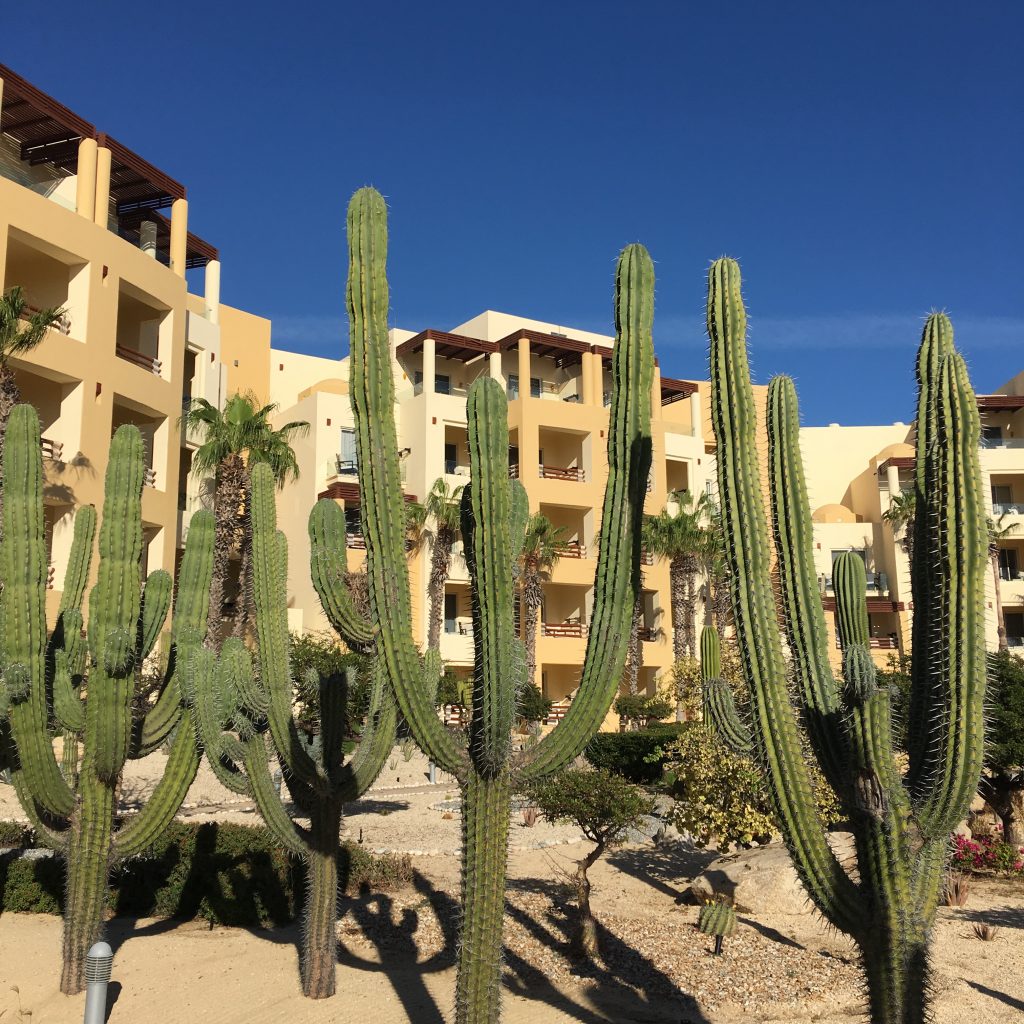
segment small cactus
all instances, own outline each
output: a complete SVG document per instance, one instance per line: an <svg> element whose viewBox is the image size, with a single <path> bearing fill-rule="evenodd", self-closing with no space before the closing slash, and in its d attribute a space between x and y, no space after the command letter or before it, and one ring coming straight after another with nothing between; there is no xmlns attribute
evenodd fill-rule
<svg viewBox="0 0 1024 1024"><path fill-rule="evenodd" d="M734 908L725 902L718 901L703 905L699 911L697 925L698 929L701 933L715 938L714 955L721 955L724 938L732 935L736 927L736 916Z"/></svg>
<svg viewBox="0 0 1024 1024"><path fill-rule="evenodd" d="M154 649L171 603L171 577L160 570L141 580L143 455L142 439L135 426L120 426L111 441L100 530L97 582L90 593L88 623L83 635L82 603L91 566L97 512L88 506L78 509L63 592L53 633L47 634L45 614L46 567L39 421L34 408L22 405L11 412L4 453L4 517L0 559L3 594L0 611L0 706L7 709L6 720L0 721L0 760L9 766L19 800L42 841L64 857L68 870L61 991L71 995L83 989L86 952L101 936L109 872L120 860L144 852L166 828L194 780L199 763L184 683L206 624L213 549L213 519L204 511L193 517L179 575L168 668L155 703L141 714L132 708L141 668ZM168 741L171 746L165 773L142 811L115 827L116 800L126 759L146 756ZM62 764L54 757L52 739L59 732L65 737Z"/></svg>

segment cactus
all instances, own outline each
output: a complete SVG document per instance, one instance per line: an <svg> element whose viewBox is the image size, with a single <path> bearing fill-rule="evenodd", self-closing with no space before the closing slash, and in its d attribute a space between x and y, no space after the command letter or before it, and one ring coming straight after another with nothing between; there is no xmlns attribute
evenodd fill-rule
<svg viewBox="0 0 1024 1024"><path fill-rule="evenodd" d="M358 798L375 780L395 742L396 706L378 660L375 668L368 720L355 755L345 764L343 750L347 695L352 676L311 679L319 691L320 733L311 737L297 729L292 715L293 687L289 663L286 595L287 553L284 537L276 529L273 474L268 466L256 466L252 473L251 498L253 589L261 670L256 676L248 650L238 638L225 641L219 661L211 651L199 652L194 678L198 736L213 771L231 790L251 796L269 829L286 850L306 861L308 894L302 938L301 979L304 994L311 998L327 998L335 993L338 866L343 805ZM346 592L344 567L343 514L335 502L324 499L314 507L309 523L312 576L328 618L351 648L373 642L373 631L359 616ZM293 802L310 822L308 830L293 822L271 777L271 758L281 765Z"/></svg>
<svg viewBox="0 0 1024 1024"><path fill-rule="evenodd" d="M843 679L837 680L829 667L824 617L813 566L811 522L798 443L798 413L792 380L775 378L768 390L769 484L781 586L782 619L796 681L798 709L793 708L772 590L771 549L763 505L738 266L725 258L714 263L709 275L708 328L711 343L712 415L717 442L718 478L736 632L750 697L753 738L783 835L805 888L824 918L858 942L868 983L871 1019L882 1024L919 1024L929 1018L929 935L937 906L950 831L967 810L980 773L983 749L985 517L978 458L979 420L976 400L945 315L932 314L925 325L918 360L917 509L913 572L914 608L913 682L908 721L909 768L903 777L894 763L888 692L878 687L868 645L864 568L856 554L842 557L835 566L837 621L843 654ZM805 721L809 744L849 816L856 846L857 876L848 875L830 848L815 803L796 720Z"/></svg>
<svg viewBox="0 0 1024 1024"><path fill-rule="evenodd" d="M42 840L64 856L68 869L61 990L69 995L82 990L86 952L100 936L110 868L120 860L143 852L163 831L185 798L199 765L189 709L183 697L182 678L205 628L212 558L213 520L206 512L193 517L180 572L169 663L157 701L148 711L133 717L133 702L141 669L159 637L171 600L171 578L163 571L151 573L143 589L140 573L142 546L141 497L144 465L141 435L134 426L121 426L112 439L106 474L97 581L90 594L87 638L83 638L82 600L90 570L96 515L92 507L79 508L62 598L53 634L47 635L45 612L46 555L43 540L42 468L38 416L30 406L18 406L11 415L4 455L4 505L0 568L4 587L0 620L0 691L9 711L0 729L0 759L9 763L19 799ZM126 759L144 756L169 739L171 747L165 773L142 811L115 829L116 797ZM65 737L64 773L53 754L52 737L61 730ZM84 681L87 697L79 695Z"/></svg>
<svg viewBox="0 0 1024 1024"><path fill-rule="evenodd" d="M714 955L720 955L722 951L723 940L734 933L736 925L736 916L734 908L730 905L719 900L702 906L699 911L697 926L701 933L715 938Z"/></svg>
<svg viewBox="0 0 1024 1024"><path fill-rule="evenodd" d="M443 727L433 705L438 669L420 657L413 640L408 574L404 546L404 518L394 414L394 388L387 331L388 287L385 272L387 240L385 203L377 192L366 187L355 194L348 213L349 271L347 294L351 336L351 394L359 444L360 486L372 617L378 629L378 653L407 724L425 754L460 781L463 812L463 915L456 987L456 1019L459 1024L487 1024L498 1020L502 927L511 789L554 772L577 756L604 719L613 698L624 663L635 596L639 586L640 527L650 459L650 396L653 374L653 265L643 246L629 245L620 256L616 273L614 375L608 442L609 475L602 516L592 621L579 691L562 723L528 750L514 754L511 743L516 691L525 683L524 652L513 626L513 575L529 511L523 486L509 479L507 399L496 380L481 377L471 387L467 404L471 480L462 497L462 526L473 596L475 650L472 715L467 746Z"/></svg>

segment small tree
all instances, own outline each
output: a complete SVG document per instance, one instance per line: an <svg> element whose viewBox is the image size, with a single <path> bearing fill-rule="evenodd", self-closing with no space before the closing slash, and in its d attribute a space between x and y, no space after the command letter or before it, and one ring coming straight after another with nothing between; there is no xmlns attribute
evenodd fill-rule
<svg viewBox="0 0 1024 1024"><path fill-rule="evenodd" d="M1003 841L1017 850L1024 840L1019 818L1024 802L1024 659L1002 651L990 657L988 680L992 695L989 719L989 740L984 771L979 784L979 792L1003 823Z"/></svg>
<svg viewBox="0 0 1024 1024"><path fill-rule="evenodd" d="M609 847L623 842L628 831L639 826L643 818L653 811L653 801L639 788L621 777L603 769L589 770L570 769L532 786L527 793L538 807L543 817L551 823L567 821L575 824L594 845L594 849L578 862L574 880L579 916L575 945L580 953L591 956L598 951L597 925L590 906L591 885L587 872Z"/></svg>

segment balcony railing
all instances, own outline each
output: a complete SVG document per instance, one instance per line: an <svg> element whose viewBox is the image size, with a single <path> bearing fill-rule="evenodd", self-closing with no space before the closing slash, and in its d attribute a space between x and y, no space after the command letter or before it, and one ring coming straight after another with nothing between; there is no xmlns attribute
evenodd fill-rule
<svg viewBox="0 0 1024 1024"><path fill-rule="evenodd" d="M1024 636L1007 636L1007 646L1013 648L1024 647Z"/></svg>
<svg viewBox="0 0 1024 1024"><path fill-rule="evenodd" d="M659 636L660 630L655 627L640 627L637 632L638 634L638 639L644 642L656 642Z"/></svg>
<svg viewBox="0 0 1024 1024"><path fill-rule="evenodd" d="M653 566L655 559L653 553L642 549L640 557L640 564L647 566Z"/></svg>
<svg viewBox="0 0 1024 1024"><path fill-rule="evenodd" d="M563 719L568 712L571 704L571 699L563 699L552 704L545 722L548 725L556 725Z"/></svg>
<svg viewBox="0 0 1024 1024"><path fill-rule="evenodd" d="M889 637L873 637L869 638L868 646L872 649L879 650L897 650L899 645L895 636ZM841 649L841 644L838 637L836 639L836 647Z"/></svg>
<svg viewBox="0 0 1024 1024"><path fill-rule="evenodd" d="M470 466L461 464L457 460L449 459L445 459L445 473L448 475L453 475L466 477L470 476Z"/></svg>
<svg viewBox="0 0 1024 1024"><path fill-rule="evenodd" d="M361 532L350 531L346 531L346 548L350 549L363 550L367 549L365 539Z"/></svg>
<svg viewBox="0 0 1024 1024"><path fill-rule="evenodd" d="M69 336L71 332L71 322L69 314L66 312L54 322L51 329L55 330L64 335ZM23 308L23 312L30 315L37 315L43 312L43 309L27 303Z"/></svg>
<svg viewBox="0 0 1024 1024"><path fill-rule="evenodd" d="M512 479L519 479L519 463L512 463L509 467L509 477Z"/></svg>
<svg viewBox="0 0 1024 1024"><path fill-rule="evenodd" d="M62 457L63 443L55 440L44 437L41 440L41 448L43 458L55 461L61 461Z"/></svg>
<svg viewBox="0 0 1024 1024"><path fill-rule="evenodd" d="M556 545L556 550L560 557L580 559L586 557L586 547L577 541L569 541Z"/></svg>
<svg viewBox="0 0 1024 1024"><path fill-rule="evenodd" d="M882 572L867 572L866 577L866 590L869 595L882 595L889 593L889 586L887 574ZM819 586L824 594L833 591L833 580L831 576L820 575L819 580Z"/></svg>
<svg viewBox="0 0 1024 1024"><path fill-rule="evenodd" d="M444 626L444 631L446 635L456 636L473 637L473 631L472 620L450 619L445 621Z"/></svg>
<svg viewBox="0 0 1024 1024"><path fill-rule="evenodd" d="M586 634L586 625L582 623L580 619L570 619L560 623L543 622L541 628L542 635L556 637L584 637Z"/></svg>
<svg viewBox="0 0 1024 1024"><path fill-rule="evenodd" d="M335 458L335 472L340 475L347 475L358 476L358 462L354 460L345 459L338 454Z"/></svg>
<svg viewBox="0 0 1024 1024"><path fill-rule="evenodd" d="M50 590L54 589L55 579L55 568L54 563L50 562L47 569L46 585L46 589Z"/></svg>
<svg viewBox="0 0 1024 1024"><path fill-rule="evenodd" d="M116 355L120 358L132 363L156 375L160 375L162 370L162 364L160 360L119 344L116 347Z"/></svg>
<svg viewBox="0 0 1024 1024"><path fill-rule="evenodd" d="M993 502L992 507L994 515L999 516L1006 514L1013 515L1024 515L1024 502Z"/></svg>
<svg viewBox="0 0 1024 1024"><path fill-rule="evenodd" d="M571 481L576 482L585 482L585 470L574 467L568 467L564 468L549 466L542 464L539 467L539 474L541 478Z"/></svg>
<svg viewBox="0 0 1024 1024"><path fill-rule="evenodd" d="M450 728L461 729L467 728L469 723L470 711L461 705L455 704L447 704L442 706L442 717L445 726Z"/></svg>
<svg viewBox="0 0 1024 1024"><path fill-rule="evenodd" d="M1017 449L1024 448L1024 439L1018 438L982 438L980 442L980 448L985 449L1006 448Z"/></svg>
<svg viewBox="0 0 1024 1024"><path fill-rule="evenodd" d="M157 476L155 469L149 468L144 470L144 486L156 488Z"/></svg>

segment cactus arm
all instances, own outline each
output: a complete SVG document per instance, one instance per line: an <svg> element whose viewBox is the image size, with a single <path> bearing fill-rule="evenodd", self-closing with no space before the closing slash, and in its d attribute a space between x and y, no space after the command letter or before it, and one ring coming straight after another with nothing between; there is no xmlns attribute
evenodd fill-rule
<svg viewBox="0 0 1024 1024"><path fill-rule="evenodd" d="M241 760L244 755L237 747L237 739L223 731L229 725L236 711L228 696L232 688L226 677L237 670L252 672L251 661L241 642L233 638L225 643L219 665L213 650L203 648L194 652L191 662L193 705L193 719L196 745L205 752L208 763L216 778L230 791L243 795L251 795L249 780L235 762ZM234 648L234 644L241 649L240 653Z"/></svg>
<svg viewBox="0 0 1024 1024"><path fill-rule="evenodd" d="M444 770L458 776L464 774L465 754L438 718L431 695L423 690L423 667L413 641L408 569L405 554L405 518L394 416L394 387L390 347L387 334L388 289L385 271L387 250L386 209L383 198L374 189L362 188L353 196L348 213L349 269L346 293L350 323L351 395L359 453L363 530L367 548L367 574L372 614L379 627L378 654L384 661L401 710L423 752Z"/></svg>
<svg viewBox="0 0 1024 1024"><path fill-rule="evenodd" d="M837 631L843 649L853 645L868 648L870 633L866 601L866 574L863 559L852 552L844 552L836 558L833 568L833 587L836 598L836 609Z"/></svg>
<svg viewBox="0 0 1024 1024"><path fill-rule="evenodd" d="M81 732L85 726L85 711L84 704L75 686L67 652L63 650L56 650L53 687L54 716L62 729L75 733Z"/></svg>
<svg viewBox="0 0 1024 1024"><path fill-rule="evenodd" d="M782 597L782 615L810 744L831 786L841 785L844 771L843 734L839 696L827 655L828 643L824 612L813 556L813 530L806 483L799 443L799 408L793 379L781 375L771 380L768 391L769 482L776 549L778 555Z"/></svg>
<svg viewBox="0 0 1024 1024"><path fill-rule="evenodd" d="M260 814L275 837L289 852L302 857L306 857L308 850L308 833L294 822L287 814L269 771L269 753L264 735L255 734L244 743L244 768L251 788L251 792Z"/></svg>
<svg viewBox="0 0 1024 1024"><path fill-rule="evenodd" d="M322 771L302 747L292 716L293 687L290 666L286 587L287 565L287 547L283 535L276 530L275 483L272 472L267 465L256 465L251 475L251 504L253 589L261 664L262 684L269 698L267 716L277 753L289 771L320 792L326 784Z"/></svg>
<svg viewBox="0 0 1024 1024"><path fill-rule="evenodd" d="M373 643L374 631L370 623L356 609L345 582L347 568L344 515L336 502L330 499L320 499L310 513L309 524L311 578L329 622L350 649L363 650Z"/></svg>
<svg viewBox="0 0 1024 1024"><path fill-rule="evenodd" d="M653 318L654 268L650 257L642 245L634 244L623 249L617 265L615 292L616 341L613 351L613 385L608 438L608 476L602 512L592 618L578 692L562 722L529 752L521 772L525 781L541 778L579 755L602 722L615 695L625 660L636 594L640 587L639 566L644 499L651 460L651 391L653 379Z"/></svg>
<svg viewBox="0 0 1024 1024"><path fill-rule="evenodd" d="M75 799L63 776L53 752L49 730L45 669L47 642L45 606L46 557L42 492L43 477L38 415L33 407L19 404L12 412L8 422L4 450L3 485L3 538L0 544L0 567L4 588L2 607L3 662L2 680L9 702L8 717L24 779L24 787L42 809L59 817L71 814Z"/></svg>
<svg viewBox="0 0 1024 1024"><path fill-rule="evenodd" d="M956 352L944 358L939 371L937 407L936 485L925 513L937 523L940 541L938 553L939 603L933 611L930 659L938 665L941 685L928 722L910 722L912 727L932 730L924 749L930 756L919 768L911 791L919 825L926 838L937 839L947 835L968 810L980 777L984 753L984 706L986 679L984 632L984 583L988 557L986 517L978 452L980 424L977 402L961 356Z"/></svg>
<svg viewBox="0 0 1024 1024"><path fill-rule="evenodd" d="M702 628L700 639L700 662L702 683L721 677L721 644L718 630L713 626L707 625Z"/></svg>
<svg viewBox="0 0 1024 1024"><path fill-rule="evenodd" d="M141 614L139 618L137 646L138 650L137 658L139 665L151 654L159 638L170 607L173 584L171 576L165 570L157 570L148 576L142 595Z"/></svg>
<svg viewBox="0 0 1024 1024"><path fill-rule="evenodd" d="M388 684L384 667L378 659L374 666L370 704L366 722L357 748L349 761L344 764L336 774L337 793L342 802L351 802L366 792L377 778L394 746L395 731L397 718L397 705Z"/></svg>
<svg viewBox="0 0 1024 1024"><path fill-rule="evenodd" d="M81 609L91 564L97 517L96 508L91 505L80 506L75 515L72 542L58 610L59 615L71 609Z"/></svg>
<svg viewBox="0 0 1024 1024"><path fill-rule="evenodd" d="M503 768L509 756L515 707L514 695L522 687L524 667L523 656L516 657L517 640L513 623L514 592L511 569L518 555L511 530L512 504L507 465L508 435L506 395L503 388L492 378L480 378L471 385L467 405L471 477L469 502L463 504L464 515L462 524L466 555L473 591L473 623L475 648L473 713L470 730L470 750L476 770L491 777Z"/></svg>
<svg viewBox="0 0 1024 1024"><path fill-rule="evenodd" d="M183 715L173 742L164 772L143 808L113 838L113 855L116 860L138 855L150 847L166 829L180 808L198 772L200 757L195 740L191 712L187 710Z"/></svg>
<svg viewBox="0 0 1024 1024"><path fill-rule="evenodd" d="M766 777L781 830L793 856L795 866L812 900L830 922L845 931L857 930L864 919L859 890L840 865L825 838L786 685L787 674L776 621L770 574L770 551L763 504L756 441L756 414L746 352L746 317L741 298L739 266L732 260L723 259L714 262L709 273L707 324L711 344L712 420L717 443L723 534L729 567L736 635L751 696L751 709L759 760Z"/></svg>
<svg viewBox="0 0 1024 1024"><path fill-rule="evenodd" d="M114 434L109 451L99 543L100 564L97 583L91 592L89 606L89 632L93 663L87 688L85 743L94 773L101 781L111 783L117 779L128 756L132 734L131 703L135 681L136 638L141 608L141 566L142 542L141 499L144 471L143 446L140 432L135 426L123 425Z"/></svg>
<svg viewBox="0 0 1024 1024"><path fill-rule="evenodd" d="M749 753L754 749L753 739L749 729L738 713L732 692L727 683L720 679L705 680L702 687L705 719L715 730L726 745L734 751L741 753Z"/></svg>
<svg viewBox="0 0 1024 1024"><path fill-rule="evenodd" d="M68 833L66 829L54 828L48 815L41 809L28 787L25 773L19 761L7 722L0 721L0 763L10 771L10 779L17 798L31 826L46 847L59 852L66 851L68 844ZM67 819L58 819L58 824L64 824Z"/></svg>

